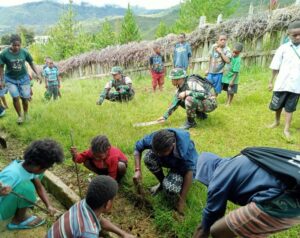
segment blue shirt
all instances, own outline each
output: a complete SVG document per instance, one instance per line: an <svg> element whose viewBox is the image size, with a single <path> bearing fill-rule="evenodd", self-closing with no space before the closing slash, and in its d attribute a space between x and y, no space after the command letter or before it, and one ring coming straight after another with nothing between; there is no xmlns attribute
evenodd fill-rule
<svg viewBox="0 0 300 238"><path fill-rule="evenodd" d="M36 174L30 173L24 169L22 165L23 161L17 160L15 160L12 162L0 172L0 183L5 186L9 186L13 189L20 183L22 182L29 181L33 179L39 178L40 174ZM0 204L2 199L0 195Z"/></svg>
<svg viewBox="0 0 300 238"><path fill-rule="evenodd" d="M195 170L198 157L198 154L195 148L194 142L190 138L190 134L184 130L170 128L166 130L174 132L176 137L176 149L169 156L163 157L158 157L163 167L169 168L178 173L183 175L187 172L192 170L195 174ZM146 149L152 149L152 141L153 137L156 132L154 132L144 137L140 140L136 142L135 150L141 153Z"/></svg>
<svg viewBox="0 0 300 238"><path fill-rule="evenodd" d="M196 179L208 187L207 203L202 215L202 226L204 230L209 231L210 227L225 214L227 202L228 200L236 204L243 206L251 202L261 203L265 201L270 200L282 194L286 187L282 182L251 161L246 157L242 155L229 159L223 159L216 155L211 153L202 153L199 157L197 165Z"/></svg>
<svg viewBox="0 0 300 238"><path fill-rule="evenodd" d="M51 67L46 67L43 71L43 76L46 78L47 82L51 84L52 85L58 85L58 80L59 72L57 67L55 67L49 68Z"/></svg>
<svg viewBox="0 0 300 238"><path fill-rule="evenodd" d="M180 68L187 69L189 64L189 59L192 55L190 44L186 42L182 43L177 43L175 46L173 60L173 64L175 68L179 67Z"/></svg>

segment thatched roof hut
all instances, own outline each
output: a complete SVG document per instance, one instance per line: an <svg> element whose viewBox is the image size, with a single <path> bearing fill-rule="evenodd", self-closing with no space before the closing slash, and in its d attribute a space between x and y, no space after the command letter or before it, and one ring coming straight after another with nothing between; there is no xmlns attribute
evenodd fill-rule
<svg viewBox="0 0 300 238"><path fill-rule="evenodd" d="M238 40L242 42L246 40L258 38L268 32L285 30L290 22L300 19L300 6L291 6L291 7L280 9L271 12L265 12L254 16L250 18L233 19L225 21L220 24L207 24L205 27L197 29L192 33L187 35L187 39L191 44L192 48L196 48L205 42L214 40L218 34L222 32L227 33L231 39ZM155 43L160 44L166 56L172 55L174 46L177 41L177 36L173 34L169 34L168 36L152 41L133 42L128 44L108 47L99 51L94 51L75 56L63 61L59 61L58 65L62 73L67 73L76 68L88 65L97 64L109 67L115 65L121 65L125 68L139 67L146 66L148 62L149 55L152 54L152 48Z"/></svg>

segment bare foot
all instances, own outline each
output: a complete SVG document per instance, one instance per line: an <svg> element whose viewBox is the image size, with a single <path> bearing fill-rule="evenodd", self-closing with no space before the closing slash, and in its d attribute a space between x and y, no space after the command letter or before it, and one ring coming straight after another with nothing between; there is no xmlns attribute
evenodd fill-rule
<svg viewBox="0 0 300 238"><path fill-rule="evenodd" d="M278 127L280 124L279 122L275 122L271 124L272 125L266 126L271 129Z"/></svg>
<svg viewBox="0 0 300 238"><path fill-rule="evenodd" d="M291 139L291 134L288 130L284 130L284 134L286 138L287 139Z"/></svg>

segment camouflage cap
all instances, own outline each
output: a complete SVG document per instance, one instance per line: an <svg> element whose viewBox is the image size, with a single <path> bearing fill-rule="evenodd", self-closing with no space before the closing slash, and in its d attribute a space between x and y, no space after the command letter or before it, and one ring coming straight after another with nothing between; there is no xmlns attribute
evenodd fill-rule
<svg viewBox="0 0 300 238"><path fill-rule="evenodd" d="M113 68L112 66L111 73L112 74L114 75L115 74L122 74L123 72L122 68L119 66L115 66Z"/></svg>
<svg viewBox="0 0 300 238"><path fill-rule="evenodd" d="M186 71L184 69L180 68L176 68L172 69L169 75L169 79L175 80L179 79L184 78L187 76L186 73Z"/></svg>

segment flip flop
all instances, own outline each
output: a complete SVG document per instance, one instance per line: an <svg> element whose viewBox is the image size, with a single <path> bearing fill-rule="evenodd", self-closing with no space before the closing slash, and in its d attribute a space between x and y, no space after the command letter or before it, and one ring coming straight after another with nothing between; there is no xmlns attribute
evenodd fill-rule
<svg viewBox="0 0 300 238"><path fill-rule="evenodd" d="M36 216L33 215L31 216L22 222L18 224L9 223L7 226L8 229L10 230L25 229L29 229L37 227L45 223L45 219L43 219L38 223L35 225L28 225L31 223L35 220L37 219L41 219Z"/></svg>

